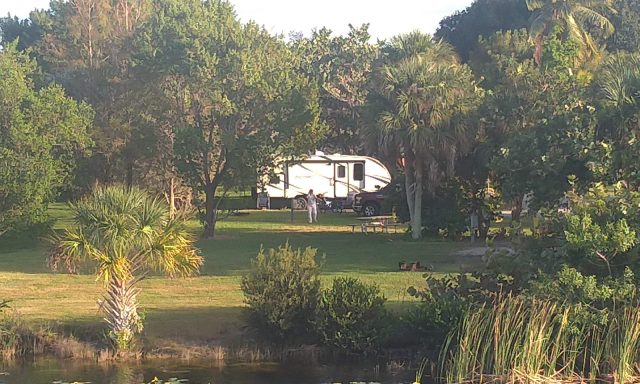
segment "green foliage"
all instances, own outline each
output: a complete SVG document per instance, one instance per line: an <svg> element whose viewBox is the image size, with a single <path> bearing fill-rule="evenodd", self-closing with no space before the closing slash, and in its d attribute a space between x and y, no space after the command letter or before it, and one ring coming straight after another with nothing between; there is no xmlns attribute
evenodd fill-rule
<svg viewBox="0 0 640 384"><path fill-rule="evenodd" d="M0 313L0 359L11 359L25 357L29 355L40 354L44 353L46 348L52 344L53 340L53 335L47 328L36 329L26 323L16 312L8 312ZM1 303L6 305L6 302Z"/></svg>
<svg viewBox="0 0 640 384"><path fill-rule="evenodd" d="M531 20L530 31L531 37L536 41L536 50L535 57L537 62L541 63L542 47L544 38L552 34L557 30L562 30L564 39L574 41L580 44L581 51L583 58L598 56L600 52L597 43L591 34L596 31L607 37L614 33L614 26L607 17L607 12L612 11L613 0L565 0L561 2L554 0L526 0L526 4L533 13Z"/></svg>
<svg viewBox="0 0 640 384"><path fill-rule="evenodd" d="M487 38L497 32L522 29L527 27L531 13L528 9L524 1L500 0L477 0L464 10L456 13L441 20L434 36L438 39L442 38L453 46L464 62L468 59L482 37Z"/></svg>
<svg viewBox="0 0 640 384"><path fill-rule="evenodd" d="M412 307L404 317L405 324L408 332L411 336L411 341L422 345L430 349L439 349L445 341L446 337L460 321L469 305L465 299L456 295L436 295L432 298L424 301Z"/></svg>
<svg viewBox="0 0 640 384"><path fill-rule="evenodd" d="M74 224L66 228L62 234L57 234L51 239L53 246L49 256L49 265L53 270L64 269L75 273L81 265L88 262L95 265L97 277L106 287L106 293L101 305L110 328L110 335L118 352L130 348L135 335L141 331L144 319L139 315L137 296L140 291L137 285L150 271L165 273L170 276L188 276L197 272L203 262L186 227L190 215L183 211L171 218L168 205L162 199L153 197L138 188L127 189L121 186L98 187L91 195L72 206Z"/></svg>
<svg viewBox="0 0 640 384"><path fill-rule="evenodd" d="M426 276L424 288L410 287L408 291L410 295L420 299L421 303L409 311L404 319L407 330L414 340L431 349L439 349L444 343L448 335L457 327L464 316L468 308L490 302L497 296L511 292L515 288L508 276L494 275L479 273L471 275L463 273L455 275L448 275L440 278L430 275Z"/></svg>
<svg viewBox="0 0 640 384"><path fill-rule="evenodd" d="M576 314L572 306L560 306L554 303L508 296L490 305L473 308L466 312L457 332L451 334L441 353L442 367L447 382L473 382L487 380L508 380L516 382L545 381L552 377L557 380L573 379L579 377L595 381L613 375L621 382L628 382L635 373L634 366L639 362L638 348L640 344L640 308L633 306L627 306L615 312L604 324L584 323L577 329L569 320Z"/></svg>
<svg viewBox="0 0 640 384"><path fill-rule="evenodd" d="M611 52L622 50L629 52L636 52L640 44L640 1L636 0L615 0L615 8L617 12L613 13L610 17L615 27L615 31L607 45L607 49Z"/></svg>
<svg viewBox="0 0 640 384"><path fill-rule="evenodd" d="M581 263L580 257L601 266L603 262L609 274L629 263L628 253L638 242L637 232L633 230L640 222L640 193L630 190L622 183L612 186L606 186L600 183L594 185L582 196L575 194L570 195L572 202L571 209L566 218L566 226L564 230L564 234L569 250L575 257L575 263Z"/></svg>
<svg viewBox="0 0 640 384"><path fill-rule="evenodd" d="M18 39L17 48L18 50L23 51L34 46L41 37L43 32L41 26L38 24L37 19L42 16L39 11L34 11L32 18L22 20L15 16L12 17L8 16L0 18L0 46L6 46ZM36 20L35 23L32 19Z"/></svg>
<svg viewBox="0 0 640 384"><path fill-rule="evenodd" d="M349 33L344 36L332 36L330 30L324 28L312 32L311 38L295 37L290 45L300 59L299 71L317 83L319 92L321 118L328 124L328 132L321 144L322 148L338 153L362 153L364 145L368 140L363 131L361 111L370 90L370 82L375 69L374 65L379 56L379 47L371 43L367 23L359 27L349 26Z"/></svg>
<svg viewBox="0 0 640 384"><path fill-rule="evenodd" d="M249 322L264 338L284 342L292 343L307 340L313 336L310 332L320 297L319 266L316 262L316 249L308 247L303 250L299 249L294 250L287 242L276 249L269 249L266 254L262 248L252 263L252 270L242 278L241 286L249 311Z"/></svg>
<svg viewBox="0 0 640 384"><path fill-rule="evenodd" d="M65 91L59 86L53 85L40 89L34 88L33 77L37 69L36 63L25 54L17 52L15 44L7 44L0 53L0 236L9 231L20 231L35 226L46 224L48 220L46 212L47 205L70 180L75 165L74 160L77 153L81 153L89 142L87 131L91 124L92 112L88 105L76 102L65 95Z"/></svg>
<svg viewBox="0 0 640 384"><path fill-rule="evenodd" d="M271 170L287 157L294 157L312 150L324 135L325 127L320 118L318 91L315 83L297 71L301 60L280 38L271 35L263 28L253 23L241 24L229 3L223 1L175 0L154 1L150 18L136 37L137 63L147 81L159 85L154 91L154 118L170 127L169 135L174 138L175 167L189 185L205 195L205 237L213 237L216 223L215 197L219 186L229 187L255 185L257 169Z"/></svg>
<svg viewBox="0 0 640 384"><path fill-rule="evenodd" d="M570 73L571 70L576 67L575 60L578 56L580 48L579 44L573 40L563 41L561 38L561 30L556 27L552 33L545 39L545 44L542 57L544 68L553 68L553 70L563 72Z"/></svg>
<svg viewBox="0 0 640 384"><path fill-rule="evenodd" d="M149 14L149 0L124 1L98 0L74 2L51 0L50 9L42 13L31 13L30 22L41 30L42 38L34 44L33 48L48 77L63 85L72 97L90 104L95 113L92 117L93 127L90 133L94 144L91 154L80 161L81 171L76 174L73 187L69 191L72 197L88 193L96 182L105 183L122 182L132 186L134 181L144 181L143 177L136 177L137 172L148 174L159 166L166 151L158 148L157 141L161 139L160 124L156 121L149 121L152 95L148 91L152 84L135 74L132 56L134 49L132 39ZM144 164L151 157L155 162Z"/></svg>
<svg viewBox="0 0 640 384"><path fill-rule="evenodd" d="M599 105L599 125L598 129L600 144L598 161L593 164L602 174L602 180L612 183L622 180L635 185L640 181L639 156L640 151L638 147L640 143L637 130L640 119L640 53L629 54L619 53L612 55L605 59L594 80L594 89Z"/></svg>
<svg viewBox="0 0 640 384"><path fill-rule="evenodd" d="M563 306L569 306L573 308L573 315L569 321L575 327L594 324L603 325L609 321L611 313L618 308L635 304L638 292L634 275L630 269L625 269L624 275L618 278L608 277L600 280L595 276L585 276L573 268L565 266L554 275L542 274L530 282L530 287L525 294L543 300L547 300Z"/></svg>
<svg viewBox="0 0 640 384"><path fill-rule="evenodd" d="M318 332L322 337L325 344L342 352L351 352L368 354L378 352L381 347L389 319L384 307L385 298L381 294L378 286L365 284L354 278L344 277L334 278L331 288L323 291L318 309L318 318L316 324Z"/></svg>
<svg viewBox="0 0 640 384"><path fill-rule="evenodd" d="M555 206L564 193L571 188L568 178L576 176L581 186L587 184L594 178L588 164L593 160L591 149L595 140L597 115L594 107L590 105L588 89L562 65L538 69L531 60L520 63L509 62L504 69L501 83L496 86L488 100L486 120L497 128L497 147L489 165L495 176L495 180L507 201L519 200L527 193L533 192L534 199L529 205L529 209L534 211L543 206Z"/></svg>
<svg viewBox="0 0 640 384"><path fill-rule="evenodd" d="M459 154L465 152L465 145L475 133L472 126L466 118L478 105L482 95L469 68L459 63L451 46L419 32L396 36L385 49L388 60L381 72L378 88L370 97L369 107L374 118L371 135L376 137L378 143L385 143L387 153L404 159L405 188L411 220L412 236L415 240L422 236L422 201L423 189L433 193L443 180L453 176L455 162Z"/></svg>
<svg viewBox="0 0 640 384"><path fill-rule="evenodd" d="M514 250L490 249L484 257L487 273L498 276L508 276L516 290L519 290L527 287L530 281L540 273L554 273L562 268L563 263L568 263L567 249L563 247L564 243L560 238L546 237L539 237L520 239L513 243Z"/></svg>

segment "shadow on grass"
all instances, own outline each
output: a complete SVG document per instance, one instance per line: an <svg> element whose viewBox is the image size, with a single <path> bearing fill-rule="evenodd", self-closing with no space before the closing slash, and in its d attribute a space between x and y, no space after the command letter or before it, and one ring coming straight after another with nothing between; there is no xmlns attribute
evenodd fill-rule
<svg viewBox="0 0 640 384"><path fill-rule="evenodd" d="M202 273L208 275L227 275L240 274L250 269L250 260L255 257L261 247L265 249L274 248L288 241L294 248L304 248L308 246L318 249L318 256L325 256L323 272L353 272L366 273L399 271L398 261L419 261L435 272L447 273L478 269L482 264L481 256L460 255L456 252L469 247L469 243L463 243L444 241L411 241L400 235L373 234L369 235L331 232L305 233L274 232L270 233L244 232L233 232L233 237L224 237L227 232L221 231L221 237L217 240L203 241L197 242L206 260Z"/></svg>
<svg viewBox="0 0 640 384"><path fill-rule="evenodd" d="M246 319L247 307L186 307L172 310L163 309L143 311L145 318L145 326L143 336L150 347L171 346L183 345L187 347L197 345L210 345L239 346L254 342L247 327ZM92 343L104 344L108 334L107 325L99 316L74 319L57 323L50 328L64 335L73 337L79 340ZM414 306L417 302L388 302L385 307L392 313L398 317Z"/></svg>

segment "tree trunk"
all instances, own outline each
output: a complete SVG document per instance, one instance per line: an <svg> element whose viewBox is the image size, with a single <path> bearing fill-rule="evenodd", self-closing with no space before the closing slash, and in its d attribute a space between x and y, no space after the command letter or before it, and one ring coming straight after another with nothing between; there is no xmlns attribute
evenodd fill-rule
<svg viewBox="0 0 640 384"><path fill-rule="evenodd" d="M126 177L126 184L128 191L129 189L130 191L133 186L133 178L134 170L133 161L129 161L127 164Z"/></svg>
<svg viewBox="0 0 640 384"><path fill-rule="evenodd" d="M110 336L114 343L118 352L127 350L130 346L136 334L142 331L142 325L141 320L137 311L137 295L140 290L134 286L140 279L127 280L113 274L109 281L105 296L101 306L105 313L105 321L109 324L111 332Z"/></svg>
<svg viewBox="0 0 640 384"><path fill-rule="evenodd" d="M176 210L175 201L175 191L174 178L172 175L170 179L169 196L169 200L170 218L174 219Z"/></svg>
<svg viewBox="0 0 640 384"><path fill-rule="evenodd" d="M416 240L422 238L422 219L421 215L422 211L423 182L423 165L421 160L416 157L415 166L415 188L413 206L414 213L413 218L411 223L412 229L412 238Z"/></svg>
<svg viewBox="0 0 640 384"><path fill-rule="evenodd" d="M404 160L405 182L405 191L407 202L409 212L410 222L413 222L415 213L414 211L415 191L416 186L415 183L415 157L413 153L408 149L405 154ZM405 148L408 148L409 143L405 143Z"/></svg>
<svg viewBox="0 0 640 384"><path fill-rule="evenodd" d="M511 214L511 220L512 222L516 222L520 221L520 219L522 211L522 206L524 197L525 196L521 195L514 199Z"/></svg>
<svg viewBox="0 0 640 384"><path fill-rule="evenodd" d="M478 211L478 237L481 239L485 239L487 238L490 227L491 221L490 219L486 217L486 213L481 207Z"/></svg>
<svg viewBox="0 0 640 384"><path fill-rule="evenodd" d="M214 237L215 227L217 219L215 199L215 195L216 185L208 185L205 189L205 220L204 227L203 238L209 239Z"/></svg>

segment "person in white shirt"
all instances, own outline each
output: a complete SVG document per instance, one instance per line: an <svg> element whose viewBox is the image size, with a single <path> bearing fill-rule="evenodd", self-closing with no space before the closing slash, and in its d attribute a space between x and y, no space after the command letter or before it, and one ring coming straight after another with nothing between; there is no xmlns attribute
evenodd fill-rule
<svg viewBox="0 0 640 384"><path fill-rule="evenodd" d="M309 221L309 223L317 222L317 198L314 193L312 189L310 189L309 192L306 197L307 206Z"/></svg>

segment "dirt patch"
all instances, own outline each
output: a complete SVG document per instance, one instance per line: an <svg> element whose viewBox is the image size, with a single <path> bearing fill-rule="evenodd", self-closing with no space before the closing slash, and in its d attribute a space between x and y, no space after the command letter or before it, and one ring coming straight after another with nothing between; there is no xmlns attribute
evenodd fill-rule
<svg viewBox="0 0 640 384"><path fill-rule="evenodd" d="M508 247L494 247L483 246L479 247L475 247L462 250L456 252L455 255L460 256L481 257L485 255L490 249L496 251L505 251L509 253L514 253L513 249Z"/></svg>

